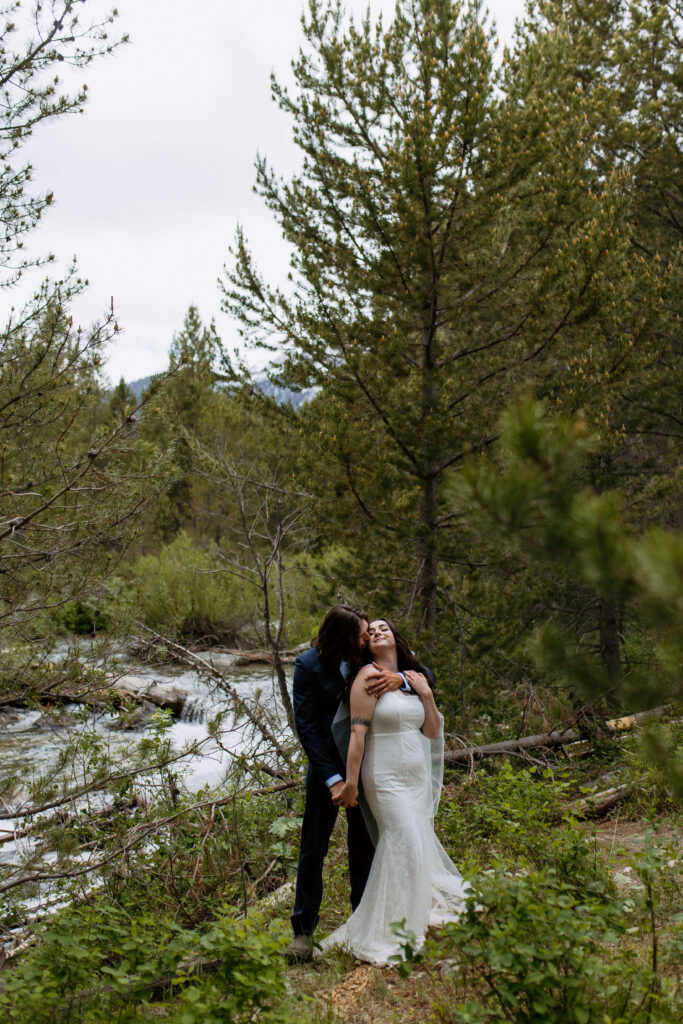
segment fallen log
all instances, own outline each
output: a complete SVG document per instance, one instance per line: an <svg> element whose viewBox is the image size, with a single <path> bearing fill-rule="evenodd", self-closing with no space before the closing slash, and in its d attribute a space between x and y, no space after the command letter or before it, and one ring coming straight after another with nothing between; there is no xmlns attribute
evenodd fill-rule
<svg viewBox="0 0 683 1024"><path fill-rule="evenodd" d="M569 729L561 731L554 731L550 733L538 734L514 740L509 740L477 746L470 746L464 745L461 749L445 751L444 759L447 764L456 764L469 765L486 757L510 754L522 753L539 748L558 748L575 741L583 739L583 735L576 729Z"/></svg>
<svg viewBox="0 0 683 1024"><path fill-rule="evenodd" d="M457 737L450 737L463 744L462 749L446 750L444 757L446 764L463 765L471 765L485 757L518 754L527 756L529 751L536 749L544 749L562 748L567 745L585 740L586 732L573 726L567 728L521 738L477 746L470 746ZM609 735L616 735L652 720L660 719L666 711L666 707L659 707L652 710L603 722L604 731Z"/></svg>
<svg viewBox="0 0 683 1024"><path fill-rule="evenodd" d="M148 678L129 675L118 677L112 677L105 686L100 685L83 691L61 689L55 690L38 691L25 700L18 699L12 707L17 708L34 707L37 703L48 707L56 705L61 706L76 704L90 708L94 712L101 712L113 708L121 708L132 703L143 707L147 705L169 710L177 717L181 717L185 704L194 697L188 690L172 685L162 684Z"/></svg>
<svg viewBox="0 0 683 1024"><path fill-rule="evenodd" d="M631 792L632 788L630 784L625 783L580 800L573 805L572 812L578 817L601 817Z"/></svg>
<svg viewBox="0 0 683 1024"><path fill-rule="evenodd" d="M274 660L272 652L266 651L248 651L236 649L222 648L221 653L229 654L235 658L234 665L239 666L254 664L265 664L272 665ZM298 655L286 652L280 653L280 660L284 663L292 664Z"/></svg>

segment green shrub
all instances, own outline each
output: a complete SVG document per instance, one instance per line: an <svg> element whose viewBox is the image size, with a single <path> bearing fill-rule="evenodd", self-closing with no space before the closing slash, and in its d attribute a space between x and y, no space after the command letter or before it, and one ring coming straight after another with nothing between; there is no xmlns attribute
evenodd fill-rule
<svg viewBox="0 0 683 1024"><path fill-rule="evenodd" d="M658 816L680 810L683 800L683 725L679 718L665 724L653 723L629 739L623 749L624 772L623 781L632 783L627 805L632 816L642 816L653 822Z"/></svg>
<svg viewBox="0 0 683 1024"><path fill-rule="evenodd" d="M281 952L284 942L290 937L283 931L279 936L256 930L248 921L243 922L227 916L217 921L199 941L200 952L209 959L219 962L215 974L186 988L182 993L181 1008L172 1019L174 1024L246 1024L256 1019L263 1024L283 1024L293 1019L302 1020L301 1008L297 1006L296 1013L286 999L286 989Z"/></svg>
<svg viewBox="0 0 683 1024"><path fill-rule="evenodd" d="M0 1018L12 1024L49 1024L56 1020L102 1022L120 1019L117 1011L151 996L153 981L161 975L172 976L177 964L188 950L192 936L152 912L131 918L122 908L96 900L92 907L69 908L39 930L36 945L9 971L3 974L0 990Z"/></svg>
<svg viewBox="0 0 683 1024"><path fill-rule="evenodd" d="M317 633L326 610L339 601L339 581L344 578L344 567L347 551L341 546L331 545L313 555L308 553L297 553L287 559L285 566L284 580L286 605L285 632L288 646L309 642Z"/></svg>
<svg viewBox="0 0 683 1024"><path fill-rule="evenodd" d="M150 1003L161 999L167 1004L165 1016L176 1024L245 1024L256 1017L264 1024L280 1024L293 1018L287 999L280 950L288 938L284 926L272 933L261 930L250 922L235 920L231 908L218 915L204 933L179 927L173 920L151 912L136 917L104 900L95 900L92 907L70 908L40 931L37 943L12 970L4 972L0 984L0 1018L10 1024L47 1024L68 1020L72 1024L107 1024L148 1019L146 1010Z"/></svg>
<svg viewBox="0 0 683 1024"><path fill-rule="evenodd" d="M55 616L58 626L78 635L92 635L98 631L107 628L106 618L92 601L77 600L68 603L58 610Z"/></svg>
<svg viewBox="0 0 683 1024"><path fill-rule="evenodd" d="M536 869L551 865L562 880L581 888L588 888L596 894L611 890L611 884L605 864L597 855L593 841L572 815L572 790L576 784L566 771L533 768L515 769L508 761L488 774L482 771L473 779L464 783L459 798L443 803L439 818L443 839L455 861L467 872L480 869L498 861L505 861L508 865Z"/></svg>
<svg viewBox="0 0 683 1024"><path fill-rule="evenodd" d="M193 638L212 634L228 642L235 642L237 633L256 613L251 594L240 581L233 576L220 570L220 563L209 550L196 544L187 534L182 533L173 542L162 549L159 554L141 557L133 566L133 584L137 598L137 614L147 625L179 638Z"/></svg>
<svg viewBox="0 0 683 1024"><path fill-rule="evenodd" d="M426 953L448 963L453 978L465 983L476 998L438 1007L437 1019L452 1024L493 1024L507 1020L520 1024L643 1024L676 1020L672 994L628 946L618 945L627 932L628 917L619 905L578 898L573 887L561 881L553 870L510 876L499 870L490 876L481 876L475 881L476 893L461 920L447 925Z"/></svg>

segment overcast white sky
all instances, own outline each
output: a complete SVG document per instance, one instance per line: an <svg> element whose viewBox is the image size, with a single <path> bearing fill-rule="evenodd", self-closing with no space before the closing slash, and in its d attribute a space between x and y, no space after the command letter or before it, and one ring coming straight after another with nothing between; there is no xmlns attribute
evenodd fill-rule
<svg viewBox="0 0 683 1024"><path fill-rule="evenodd" d="M112 348L108 365L109 378L133 380L165 368L169 345L191 302L198 306L204 321L215 317L219 334L230 347L239 343L236 325L221 313L217 283L238 223L242 223L265 276L275 282L285 280L288 253L274 221L253 191L255 152L262 151L277 170L287 173L297 166L297 154L290 138L290 123L270 99L269 75L272 70L285 81L301 40L300 24L301 0L117 0L119 29L131 35L130 45L78 76L88 82L90 96L85 113L39 128L27 151L35 169L35 187L55 191L56 203L30 241L32 252L53 252L63 268L74 255L91 287L73 310L82 324L96 318L113 298L123 333ZM502 41L507 40L523 7L523 0L488 0ZM394 0L369 0L372 11L393 12ZM346 0L348 12L363 14L368 0ZM3 296L3 307L21 296Z"/></svg>

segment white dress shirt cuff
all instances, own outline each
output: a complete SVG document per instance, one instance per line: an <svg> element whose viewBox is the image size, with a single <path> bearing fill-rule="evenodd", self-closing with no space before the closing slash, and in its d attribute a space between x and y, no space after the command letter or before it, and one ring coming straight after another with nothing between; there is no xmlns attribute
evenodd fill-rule
<svg viewBox="0 0 683 1024"><path fill-rule="evenodd" d="M335 783L343 781L343 777L338 773L325 780L327 785L330 789Z"/></svg>

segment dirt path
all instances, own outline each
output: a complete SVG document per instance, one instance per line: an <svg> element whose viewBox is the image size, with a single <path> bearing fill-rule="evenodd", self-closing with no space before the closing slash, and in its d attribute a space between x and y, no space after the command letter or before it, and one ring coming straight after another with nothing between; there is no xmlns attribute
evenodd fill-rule
<svg viewBox="0 0 683 1024"><path fill-rule="evenodd" d="M405 979L400 978L397 968L383 968L358 963L340 980L330 988L316 990L310 993L331 1012L334 1020L350 1024L422 1024L429 1017L440 990L443 994L443 983L437 975L428 974L424 971L417 971ZM304 980L291 978L296 987ZM309 987L304 983L303 988Z"/></svg>
<svg viewBox="0 0 683 1024"><path fill-rule="evenodd" d="M617 814L613 820L594 825L586 825L586 829L595 835L604 855L619 864L630 856L643 850L649 837L661 841L670 842L673 846L681 847L681 834L669 826L654 825L651 827L643 821L621 820Z"/></svg>

